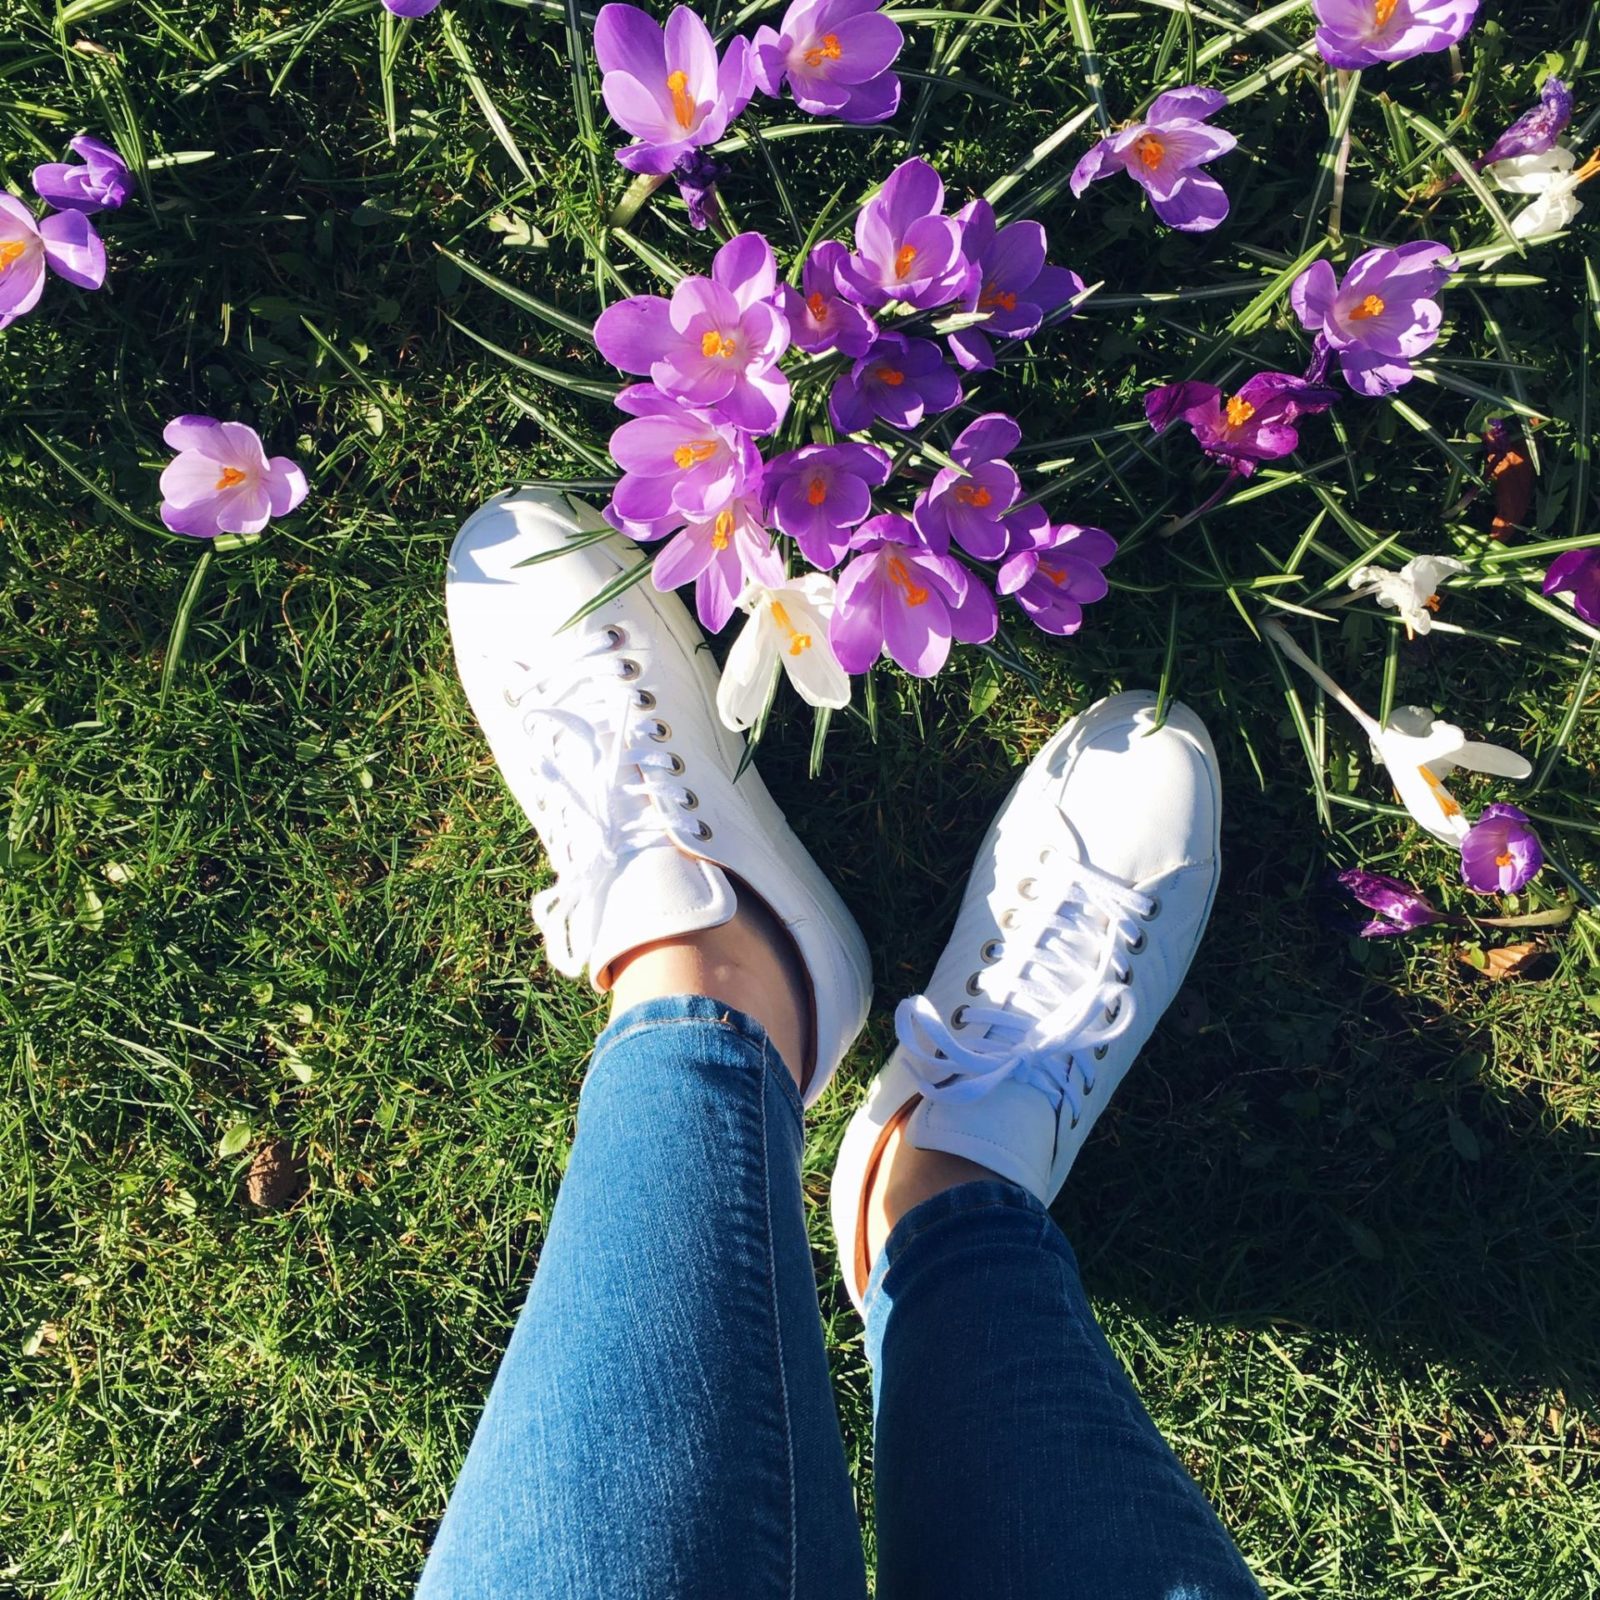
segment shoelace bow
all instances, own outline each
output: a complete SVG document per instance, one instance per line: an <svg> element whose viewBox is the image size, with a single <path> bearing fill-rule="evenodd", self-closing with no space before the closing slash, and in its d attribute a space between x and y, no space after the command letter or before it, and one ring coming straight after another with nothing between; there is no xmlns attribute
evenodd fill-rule
<svg viewBox="0 0 1600 1600"><path fill-rule="evenodd" d="M1082 1115L1082 1097L1095 1088L1094 1064L1130 1025L1134 999L1127 985L1132 969L1122 965L1145 946L1141 924L1157 915L1158 901L1081 861L1063 870L1068 876L1055 909L1020 892L1021 910L1035 909L997 942L1002 953L968 979L968 992L986 995L992 990L1011 994L1007 1006L978 1002L958 1007L948 1024L924 994L901 1001L895 1016L897 1036L925 1098L955 1103L975 1101L1009 1079L1030 1085L1047 1094L1058 1113L1066 1105L1074 1126Z"/></svg>
<svg viewBox="0 0 1600 1600"><path fill-rule="evenodd" d="M544 939L552 966L570 976L580 975L597 936L608 890L626 861L644 849L667 841L691 849L709 833L688 814L699 804L692 790L675 780L685 772L681 758L665 747L671 727L652 715L654 696L637 686L638 664L619 654L626 637L619 628L609 627L577 633L570 653L504 690L508 704L524 708L523 729L535 743L533 768L545 790L537 824L558 882L533 897L532 915Z"/></svg>

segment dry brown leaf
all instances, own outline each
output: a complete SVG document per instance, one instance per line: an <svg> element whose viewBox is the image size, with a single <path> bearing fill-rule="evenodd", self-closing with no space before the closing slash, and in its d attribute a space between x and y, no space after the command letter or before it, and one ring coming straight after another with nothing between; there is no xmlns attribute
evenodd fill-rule
<svg viewBox="0 0 1600 1600"><path fill-rule="evenodd" d="M1535 941L1518 944L1492 947L1479 952L1470 953L1462 947L1456 950L1457 959L1472 970L1489 979L1499 981L1519 977L1531 977L1535 975L1530 969L1544 952L1544 947Z"/></svg>

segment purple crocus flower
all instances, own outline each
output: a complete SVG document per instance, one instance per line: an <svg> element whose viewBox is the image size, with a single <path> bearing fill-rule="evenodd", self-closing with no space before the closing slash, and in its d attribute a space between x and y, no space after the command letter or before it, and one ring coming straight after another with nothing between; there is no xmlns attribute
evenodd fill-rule
<svg viewBox="0 0 1600 1600"><path fill-rule="evenodd" d="M857 529L849 544L858 553L840 575L829 638L840 664L850 673L864 672L884 652L911 674L924 678L936 674L948 659L952 638L979 644L995 636L998 609L991 592L952 556L933 553L920 544L911 521L891 512L873 518Z"/></svg>
<svg viewBox="0 0 1600 1600"><path fill-rule="evenodd" d="M1541 590L1547 596L1563 593L1571 593L1573 609L1580 618L1594 626L1600 626L1600 549L1589 548L1564 552L1548 567Z"/></svg>
<svg viewBox="0 0 1600 1600"><path fill-rule="evenodd" d="M1021 490L1017 474L1004 457L1020 443L1021 429L1009 415L997 412L978 417L954 440L949 453L960 466L942 468L915 505L914 522L921 539L935 552L945 554L953 541L978 559L991 560L1001 555L1008 543L1007 515Z"/></svg>
<svg viewBox="0 0 1600 1600"><path fill-rule="evenodd" d="M1102 529L1066 523L1052 526L1046 521L1044 525L1019 536L998 571L996 588L1001 595L1012 595L1040 630L1060 636L1075 633L1082 624L1082 606L1103 598L1109 590L1102 569L1117 552L1116 541Z"/></svg>
<svg viewBox="0 0 1600 1600"><path fill-rule="evenodd" d="M1480 0L1312 0L1318 25L1313 41L1324 60L1336 68L1357 69L1443 50L1458 42L1472 26Z"/></svg>
<svg viewBox="0 0 1600 1600"><path fill-rule="evenodd" d="M792 0L777 30L763 26L754 36L751 52L754 81L766 94L777 98L786 79L799 107L812 115L832 116L853 124L877 123L892 116L900 103L900 81L889 69L903 47L904 37L898 25L878 11L879 0Z"/></svg>
<svg viewBox="0 0 1600 1600"><path fill-rule="evenodd" d="M103 245L86 215L76 211L59 212L37 221L28 207L10 193L0 192L0 328L6 327L34 308L43 293L47 267L79 288L98 289L105 280L105 255Z"/></svg>
<svg viewBox="0 0 1600 1600"><path fill-rule="evenodd" d="M1570 90L1558 77L1548 77L1541 90L1539 105L1519 117L1508 126L1473 166L1480 171L1497 161L1524 155L1546 153L1554 147L1570 120L1573 108L1573 98Z"/></svg>
<svg viewBox="0 0 1600 1600"><path fill-rule="evenodd" d="M772 588L785 582L786 564L782 553L774 547L762 518L758 477L712 516L686 522L661 551L652 567L652 583L662 593L694 581L697 613L702 624L709 632L719 632L731 617L747 584L752 581Z"/></svg>
<svg viewBox="0 0 1600 1600"><path fill-rule="evenodd" d="M1018 221L999 229L991 203L982 198L970 202L955 218L963 227L962 251L974 271L958 304L960 312L986 314L985 320L952 332L947 338L952 353L963 370L991 370L995 364L990 335L1012 340L1028 337L1038 329L1045 317L1083 292L1085 284L1075 272L1045 264L1046 239L1043 228L1034 221Z"/></svg>
<svg viewBox="0 0 1600 1600"><path fill-rule="evenodd" d="M663 393L652 384L637 384L620 391L614 403L634 419L619 425L611 437L609 450L624 474L614 489L609 512L629 524L670 524L674 520L711 518L741 492L754 452L746 436L718 410L692 407Z"/></svg>
<svg viewBox="0 0 1600 1600"><path fill-rule="evenodd" d="M1147 419L1158 434L1177 421L1189 425L1206 455L1243 477L1251 476L1259 462L1285 457L1298 447L1299 439L1295 423L1299 416L1328 410L1338 399L1337 391L1313 386L1292 375L1266 371L1252 376L1229 398L1215 385L1192 380L1151 389L1144 400Z"/></svg>
<svg viewBox="0 0 1600 1600"><path fill-rule="evenodd" d="M811 355L836 350L852 359L864 355L879 332L875 319L846 295L840 281L840 269L848 259L848 251L837 241L825 241L812 248L803 267L801 289L785 284L780 291L780 304L790 328L793 345Z"/></svg>
<svg viewBox="0 0 1600 1600"><path fill-rule="evenodd" d="M945 188L933 166L914 157L899 165L858 215L855 232L857 251L838 269L841 288L871 309L896 301L923 310L947 304L961 295L971 271L962 250L962 229L955 219L942 215Z"/></svg>
<svg viewBox="0 0 1600 1600"><path fill-rule="evenodd" d="M380 0L385 8L395 15L409 19L420 18L427 15L437 8L442 0Z"/></svg>
<svg viewBox="0 0 1600 1600"><path fill-rule="evenodd" d="M173 532L207 539L222 533L259 533L271 518L287 515L305 499L309 488L304 473L294 461L282 456L267 458L257 431L240 422L224 422L202 415L182 415L169 422L163 433L164 442L178 453L160 477L162 523Z"/></svg>
<svg viewBox="0 0 1600 1600"><path fill-rule="evenodd" d="M918 426L926 414L937 414L959 404L963 394L956 374L944 363L942 350L935 342L884 332L852 367L836 379L829 396L829 415L837 431L848 434L866 427L877 417L902 430Z"/></svg>
<svg viewBox="0 0 1600 1600"><path fill-rule="evenodd" d="M877 446L849 442L832 445L809 445L779 456L767 466L765 478L766 502L778 527L796 541L805 560L818 569L830 569L840 562L849 549L850 530L870 516L872 490L887 482L892 464L889 455Z"/></svg>
<svg viewBox="0 0 1600 1600"><path fill-rule="evenodd" d="M115 149L92 136L82 135L70 141L69 150L81 158L81 164L53 163L40 165L33 170L32 181L35 192L46 202L59 210L91 214L99 211L117 209L124 203L131 189L131 175L128 167Z"/></svg>
<svg viewBox="0 0 1600 1600"><path fill-rule="evenodd" d="M594 325L594 339L602 354L622 371L649 376L662 392L694 406L715 408L736 425L755 433L769 433L782 421L789 404L789 381L776 365L789 343L788 324L772 303L776 290L776 269L770 245L759 233L744 233L731 240L716 253L710 278L691 276L680 279L670 299L652 295L632 297L608 307Z"/></svg>
<svg viewBox="0 0 1600 1600"><path fill-rule="evenodd" d="M1229 201L1220 183L1198 168L1232 150L1238 141L1232 133L1208 126L1207 119L1228 104L1225 93L1194 84L1162 93L1152 102L1143 120L1103 139L1079 160L1069 180L1073 195L1080 196L1089 185L1122 169L1144 189L1159 219L1179 231L1200 232L1216 228L1228 215Z"/></svg>
<svg viewBox="0 0 1600 1600"><path fill-rule="evenodd" d="M1371 938L1398 935L1445 920L1443 916L1424 895L1402 881L1389 876L1360 869L1348 869L1336 874L1336 881L1362 905L1378 914L1377 918L1359 929L1360 937Z"/></svg>
<svg viewBox="0 0 1600 1600"><path fill-rule="evenodd" d="M1543 867L1544 852L1526 814L1517 806L1500 803L1487 806L1461 840L1462 881L1478 893L1516 893Z"/></svg>
<svg viewBox="0 0 1600 1600"><path fill-rule="evenodd" d="M1419 241L1394 248L1376 248L1358 257L1340 283L1328 261L1318 260L1295 280L1290 293L1291 304L1304 327L1315 330L1337 356L1345 379L1353 390L1369 396L1389 395L1412 378L1410 359L1430 347L1439 336L1443 316L1435 297L1455 267L1449 247L1433 241Z"/></svg>
<svg viewBox="0 0 1600 1600"><path fill-rule="evenodd" d="M627 4L607 4L597 13L593 42L602 73L602 95L612 119L641 142L617 150L616 159L631 172L667 174L693 149L716 142L747 105L753 91L748 40L736 35L719 64L711 33L697 14L682 5L673 10L664 28L643 11Z"/></svg>

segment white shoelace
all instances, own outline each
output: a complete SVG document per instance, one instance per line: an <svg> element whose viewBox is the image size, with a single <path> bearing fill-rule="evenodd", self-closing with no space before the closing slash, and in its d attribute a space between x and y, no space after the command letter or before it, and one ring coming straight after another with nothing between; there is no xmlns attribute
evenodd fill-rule
<svg viewBox="0 0 1600 1600"><path fill-rule="evenodd" d="M1054 908L1037 898L1036 880L1024 879L1004 937L986 943L966 988L979 999L956 1008L949 1024L923 994L901 1001L895 1017L898 1039L925 1098L956 1103L975 1101L1010 1079L1044 1091L1059 1114L1065 1105L1075 1126L1095 1085L1094 1065L1131 1023L1134 1001L1129 962L1145 947L1143 924L1159 913L1159 902L1084 862L1062 868L1061 898ZM995 1005L991 991L1011 996L1005 1006Z"/></svg>
<svg viewBox="0 0 1600 1600"><path fill-rule="evenodd" d="M532 910L553 967L571 977L581 974L597 935L608 889L626 862L641 851L666 841L692 850L710 833L693 815L699 799L680 779L685 771L683 760L667 746L673 731L656 713L655 695L638 685L639 665L620 653L627 637L615 626L575 632L571 650L504 691L508 704L523 708L523 727L533 743L533 768L544 790L535 822L557 876L557 884L533 897Z"/></svg>

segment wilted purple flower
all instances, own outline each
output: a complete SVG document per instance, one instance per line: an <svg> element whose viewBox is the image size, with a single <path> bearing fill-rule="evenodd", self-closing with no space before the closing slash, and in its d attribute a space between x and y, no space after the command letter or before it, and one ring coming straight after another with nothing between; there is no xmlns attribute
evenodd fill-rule
<svg viewBox="0 0 1600 1600"><path fill-rule="evenodd" d="M728 173L728 166L700 149L694 149L681 157L672 169L672 174L687 209L691 227L703 232L710 226L715 212L716 185Z"/></svg>
<svg viewBox="0 0 1600 1600"><path fill-rule="evenodd" d="M900 101L900 80L888 70L903 48L904 37L899 27L878 10L879 0L792 0L777 30L763 26L754 36L751 53L754 83L770 96L779 97L786 78L798 105L812 115L833 116L850 123L865 124L883 121L895 113Z"/></svg>
<svg viewBox="0 0 1600 1600"><path fill-rule="evenodd" d="M744 233L730 241L715 254L711 278L692 276L680 279L669 300L660 296L636 296L608 306L594 325L594 339L602 354L622 371L649 376L664 393L694 406L714 407L736 425L756 433L771 432L781 421L789 406L789 381L776 365L790 342L787 322L771 303L776 289L776 271L771 247L760 233Z"/></svg>
<svg viewBox="0 0 1600 1600"><path fill-rule="evenodd" d="M953 638L966 642L985 642L995 635L998 611L992 593L953 557L933 553L920 544L911 521L891 512L873 518L858 528L849 543L858 553L838 578L836 606L830 625L830 639L840 664L850 673L864 672L884 652L911 674L926 678L938 672L947 660Z"/></svg>
<svg viewBox="0 0 1600 1600"><path fill-rule="evenodd" d="M40 165L33 170L32 183L36 193L49 204L60 210L87 214L120 208L131 190L131 175L128 167L115 149L92 136L84 135L70 140L69 149L83 159L81 164L53 163Z"/></svg>
<svg viewBox="0 0 1600 1600"><path fill-rule="evenodd" d="M1462 881L1479 893L1516 893L1539 872L1544 860L1543 849L1525 813L1514 804L1489 804L1461 840Z"/></svg>
<svg viewBox="0 0 1600 1600"><path fill-rule="evenodd" d="M810 355L835 350L852 358L863 356L879 332L875 318L849 298L840 284L839 271L848 258L846 247L835 241L825 241L812 248L803 267L801 289L785 284L780 289L780 304L790 327L792 343Z"/></svg>
<svg viewBox="0 0 1600 1600"><path fill-rule="evenodd" d="M796 540L803 556L813 567L828 569L838 564L849 548L850 530L871 515L871 491L887 482L892 464L888 454L877 446L848 442L832 445L809 445L777 457L766 467L765 481L766 503L779 529Z"/></svg>
<svg viewBox="0 0 1600 1600"><path fill-rule="evenodd" d="M719 64L712 35L698 15L683 5L674 9L664 27L635 6L614 3L603 6L596 17L593 43L602 72L602 95L612 119L641 142L616 151L616 160L634 173L669 173L690 150L716 142L749 102L753 89L748 40L736 35Z"/></svg>
<svg viewBox="0 0 1600 1600"><path fill-rule="evenodd" d="M1336 874L1336 881L1362 905L1378 913L1378 917L1359 929L1361 937L1370 938L1398 935L1444 920L1443 916L1422 893L1394 877L1359 869L1348 869Z"/></svg>
<svg viewBox="0 0 1600 1600"><path fill-rule="evenodd" d="M1317 331L1338 358L1345 379L1356 392L1371 396L1389 395L1413 377L1410 359L1430 347L1439 336L1443 315L1434 297L1455 268L1449 247L1433 241L1420 241L1393 248L1376 248L1358 257L1340 284L1330 263L1319 259L1296 279L1290 291L1291 303L1303 326Z"/></svg>
<svg viewBox="0 0 1600 1600"><path fill-rule="evenodd" d="M920 536L929 548L940 554L948 553L952 540L978 559L991 560L1000 555L1008 543L1006 516L1021 490L1016 471L1003 459L1020 441L1021 429L1007 414L996 412L977 417L955 440L949 452L959 466L942 468L916 503L913 520Z"/></svg>
<svg viewBox="0 0 1600 1600"><path fill-rule="evenodd" d="M747 583L753 581L769 587L783 583L787 571L784 557L773 545L761 515L758 473L742 492L710 516L686 522L659 554L651 570L652 583L662 593L694 581L697 614L709 632L719 632L731 617Z"/></svg>
<svg viewBox="0 0 1600 1600"><path fill-rule="evenodd" d="M992 205L982 198L970 202L954 219L963 226L962 251L973 270L957 308L964 313L986 313L986 319L948 334L948 344L958 364L965 370L991 370L995 364L990 335L1011 339L1026 338L1037 330L1046 316L1084 291L1084 281L1074 272L1045 264L1046 237L1043 228L1034 221L1019 221L998 229Z"/></svg>
<svg viewBox="0 0 1600 1600"><path fill-rule="evenodd" d="M32 310L42 296L47 267L78 287L97 290L105 280L105 255L103 245L86 215L75 211L60 212L36 221L28 207L10 193L0 192L0 329Z"/></svg>
<svg viewBox="0 0 1600 1600"><path fill-rule="evenodd" d="M161 474L161 520L170 531L194 537L210 538L222 533L258 533L272 517L285 516L304 500L309 490L303 470L288 457L267 457L257 432L241 422L223 422L201 415L182 415L170 421L163 433L164 442L178 453Z"/></svg>
<svg viewBox="0 0 1600 1600"><path fill-rule="evenodd" d="M1230 205L1221 184L1198 168L1234 149L1238 141L1232 133L1208 126L1207 119L1228 104L1226 94L1196 85L1171 90L1156 97L1143 120L1100 141L1079 160L1070 178L1072 193L1079 197L1090 184L1123 169L1145 190L1159 219L1180 231L1200 232L1216 228L1226 217Z"/></svg>
<svg viewBox="0 0 1600 1600"><path fill-rule="evenodd" d="M1065 523L1052 526L1046 521L1044 525L1019 536L998 571L996 588L1001 595L1012 595L1040 630L1057 635L1070 635L1081 627L1083 606L1103 598L1109 590L1102 569L1118 550L1115 540L1102 529Z"/></svg>
<svg viewBox="0 0 1600 1600"><path fill-rule="evenodd" d="M1313 39L1323 59L1336 68L1357 69L1447 49L1465 35L1475 18L1480 0L1314 0L1313 9L1319 25Z"/></svg>
<svg viewBox="0 0 1600 1600"><path fill-rule="evenodd" d="M610 438L610 451L624 475L614 488L608 519L647 524L711 517L740 493L751 470L751 459L760 462L746 435L717 410L692 407L663 393L650 383L628 386L617 395L615 404L634 419L619 425Z"/></svg>
<svg viewBox="0 0 1600 1600"><path fill-rule="evenodd" d="M829 414L835 428L845 434L867 427L877 417L902 430L917 426L926 414L937 414L959 403L963 395L956 373L943 361L943 353L935 342L884 332L875 341L868 351L836 379L829 396Z"/></svg>
<svg viewBox="0 0 1600 1600"><path fill-rule="evenodd" d="M1542 154L1552 149L1572 117L1573 99L1570 89L1558 77L1548 77L1541 90L1539 105L1519 117L1508 126L1473 166L1479 171L1497 161L1523 155Z"/></svg>
<svg viewBox="0 0 1600 1600"><path fill-rule="evenodd" d="M899 165L858 215L855 232L857 251L838 269L841 288L872 309L896 300L919 310L948 304L961 293L971 272L962 250L960 224L942 214L944 188L938 173L926 162L914 157Z"/></svg>
<svg viewBox="0 0 1600 1600"><path fill-rule="evenodd" d="M1146 418L1158 434L1177 421L1188 424L1206 455L1242 476L1251 476L1259 462L1285 457L1298 447L1299 439L1295 423L1299 416L1321 412L1332 406L1338 398L1337 391L1312 386L1288 374L1264 372L1253 375L1229 398L1216 385L1193 381L1161 386L1148 392L1145 401Z"/></svg>
<svg viewBox="0 0 1600 1600"><path fill-rule="evenodd" d="M1543 581L1542 592L1547 596L1563 593L1571 593L1573 609L1579 617L1594 626L1600 626L1600 549L1591 548L1564 552L1551 563Z"/></svg>

